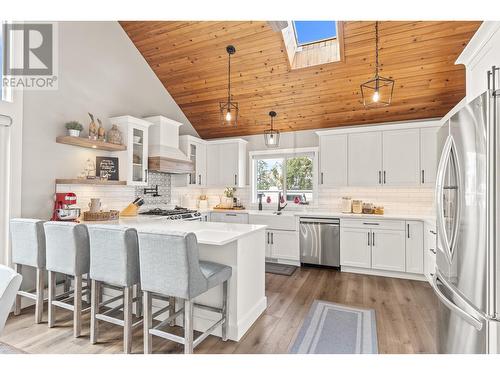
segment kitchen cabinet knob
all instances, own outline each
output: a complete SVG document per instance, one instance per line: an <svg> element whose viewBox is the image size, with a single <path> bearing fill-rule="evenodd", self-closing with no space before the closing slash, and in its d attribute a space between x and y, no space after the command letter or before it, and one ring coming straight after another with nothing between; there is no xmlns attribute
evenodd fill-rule
<svg viewBox="0 0 500 375"><path fill-rule="evenodd" d="M203 184L202 183L202 178L200 173L199 178L199 185Z"/></svg>
<svg viewBox="0 0 500 375"><path fill-rule="evenodd" d="M375 247L375 232L372 232L372 246Z"/></svg>

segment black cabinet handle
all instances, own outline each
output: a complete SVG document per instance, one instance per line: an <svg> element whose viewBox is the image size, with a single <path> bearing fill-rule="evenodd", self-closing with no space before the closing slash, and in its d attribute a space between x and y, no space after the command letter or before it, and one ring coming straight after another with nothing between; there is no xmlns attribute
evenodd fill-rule
<svg viewBox="0 0 500 375"><path fill-rule="evenodd" d="M407 238L410 238L410 224L407 224Z"/></svg>
<svg viewBox="0 0 500 375"><path fill-rule="evenodd" d="M386 184L386 171L384 171L383 174L383 183Z"/></svg>
<svg viewBox="0 0 500 375"><path fill-rule="evenodd" d="M381 175L381 171L379 171L378 174L379 180L379 184L382 184Z"/></svg>
<svg viewBox="0 0 500 375"><path fill-rule="evenodd" d="M425 172L422 168L421 175L421 181L423 185L425 182Z"/></svg>
<svg viewBox="0 0 500 375"><path fill-rule="evenodd" d="M372 232L372 246L375 247L375 232Z"/></svg>
<svg viewBox="0 0 500 375"><path fill-rule="evenodd" d="M370 246L370 232L367 232L367 234L368 240L367 245Z"/></svg>
<svg viewBox="0 0 500 375"><path fill-rule="evenodd" d="M321 172L321 184L324 184L324 174L325 173Z"/></svg>
<svg viewBox="0 0 500 375"><path fill-rule="evenodd" d="M271 244L274 244L274 234L275 233L271 232Z"/></svg>
<svg viewBox="0 0 500 375"><path fill-rule="evenodd" d="M146 182L147 184L148 180L148 169L145 169L144 172L144 182Z"/></svg>
<svg viewBox="0 0 500 375"><path fill-rule="evenodd" d="M201 173L199 176L199 185L203 184L202 183Z"/></svg>
<svg viewBox="0 0 500 375"><path fill-rule="evenodd" d="M237 174L235 174L235 185L239 184L237 182Z"/></svg>

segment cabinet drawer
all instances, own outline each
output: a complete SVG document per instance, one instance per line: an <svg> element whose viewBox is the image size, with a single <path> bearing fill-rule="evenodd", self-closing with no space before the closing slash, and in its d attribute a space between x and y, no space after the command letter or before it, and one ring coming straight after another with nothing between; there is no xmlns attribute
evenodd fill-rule
<svg viewBox="0 0 500 375"><path fill-rule="evenodd" d="M398 230L405 231L405 221L395 220L383 220L377 219L367 218L365 219L341 219L341 227L352 228L378 229L391 230Z"/></svg>
<svg viewBox="0 0 500 375"><path fill-rule="evenodd" d="M210 221L215 222L237 223L244 223L244 224L248 223L248 214L244 213L222 212L211 212L210 217Z"/></svg>

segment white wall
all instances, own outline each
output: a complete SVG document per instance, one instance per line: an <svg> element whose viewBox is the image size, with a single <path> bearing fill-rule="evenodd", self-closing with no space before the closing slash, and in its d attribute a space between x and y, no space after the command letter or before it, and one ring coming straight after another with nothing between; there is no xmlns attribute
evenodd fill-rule
<svg viewBox="0 0 500 375"><path fill-rule="evenodd" d="M83 168L87 157L94 159L96 155L106 155L105 152L84 149L55 143L55 137L65 134L64 123L73 120L81 121L87 128L89 120L86 112L91 112L102 120L106 129L111 128L107 118L125 114L141 117L152 115L162 115L183 123L181 134L198 135L182 112L117 22L60 22L59 27L59 89L54 91L25 91L24 101L22 215L26 217L47 218L52 208L55 178L75 178Z"/></svg>

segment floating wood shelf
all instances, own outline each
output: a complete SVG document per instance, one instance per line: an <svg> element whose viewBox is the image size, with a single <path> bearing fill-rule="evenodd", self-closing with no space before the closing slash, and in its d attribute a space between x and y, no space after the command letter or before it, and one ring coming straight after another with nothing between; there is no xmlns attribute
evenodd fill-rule
<svg viewBox="0 0 500 375"><path fill-rule="evenodd" d="M58 143L76 146L81 147L101 150L110 151L124 151L128 148L124 145L119 145L101 141L90 140L86 138L80 137L62 136L56 137L56 142Z"/></svg>
<svg viewBox="0 0 500 375"><path fill-rule="evenodd" d="M93 185L126 185L126 181L114 181L110 180L90 179L56 179L56 184L72 184Z"/></svg>

